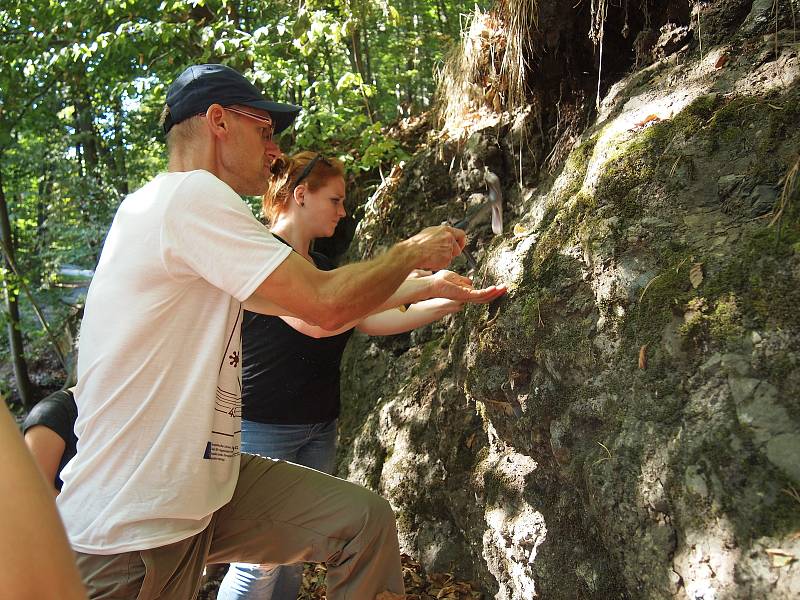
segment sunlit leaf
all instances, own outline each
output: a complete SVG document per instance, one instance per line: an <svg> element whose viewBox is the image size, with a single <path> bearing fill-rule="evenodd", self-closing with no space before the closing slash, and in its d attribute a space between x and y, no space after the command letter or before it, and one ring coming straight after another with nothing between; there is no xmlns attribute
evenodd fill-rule
<svg viewBox="0 0 800 600"><path fill-rule="evenodd" d="M702 263L694 263L691 268L689 275L690 280L692 287L696 289L702 283L704 275L703 274L703 267Z"/></svg>
<svg viewBox="0 0 800 600"><path fill-rule="evenodd" d="M292 32L295 37L299 37L304 34L310 29L311 25L311 19L306 11L301 11L298 16L292 27Z"/></svg>

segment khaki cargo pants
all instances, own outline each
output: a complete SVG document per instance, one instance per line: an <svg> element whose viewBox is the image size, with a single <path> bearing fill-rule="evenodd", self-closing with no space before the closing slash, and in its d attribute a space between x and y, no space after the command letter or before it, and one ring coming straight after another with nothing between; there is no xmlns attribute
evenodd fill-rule
<svg viewBox="0 0 800 600"><path fill-rule="evenodd" d="M295 464L243 454L238 482L232 500L216 512L207 528L193 537L162 547L113 555L96 555L77 553L77 562L91 599L101 600L192 600L197 596L204 565L214 563L242 562L264 564L288 564L302 561L327 562L327 591L329 600L371 600L383 590L403 594L403 582L394 516L387 500L357 485Z"/></svg>

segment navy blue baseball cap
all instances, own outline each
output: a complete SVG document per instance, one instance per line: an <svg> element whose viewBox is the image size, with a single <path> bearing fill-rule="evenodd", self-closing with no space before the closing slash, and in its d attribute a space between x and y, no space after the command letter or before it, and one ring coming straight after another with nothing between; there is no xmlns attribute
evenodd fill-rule
<svg viewBox="0 0 800 600"><path fill-rule="evenodd" d="M227 66L218 64L202 64L188 67L172 84L168 89L166 101L169 110L162 127L166 134L173 125L196 115L205 113L209 106L216 103L224 106L241 105L265 110L269 112L274 124L274 132L278 133L289 127L302 108L295 105L268 101L255 86L237 71Z"/></svg>

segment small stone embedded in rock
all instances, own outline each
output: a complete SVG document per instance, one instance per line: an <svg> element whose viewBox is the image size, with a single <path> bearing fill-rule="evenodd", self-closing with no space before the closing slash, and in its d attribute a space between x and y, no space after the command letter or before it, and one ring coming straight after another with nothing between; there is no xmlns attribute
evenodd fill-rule
<svg viewBox="0 0 800 600"><path fill-rule="evenodd" d="M691 465L686 468L685 477L686 488L692 493L704 498L708 496L708 486L700 466L696 465Z"/></svg>
<svg viewBox="0 0 800 600"><path fill-rule="evenodd" d="M779 468L793 481L795 485L800 485L800 433L784 433L769 439L766 445L766 455L769 461Z"/></svg>

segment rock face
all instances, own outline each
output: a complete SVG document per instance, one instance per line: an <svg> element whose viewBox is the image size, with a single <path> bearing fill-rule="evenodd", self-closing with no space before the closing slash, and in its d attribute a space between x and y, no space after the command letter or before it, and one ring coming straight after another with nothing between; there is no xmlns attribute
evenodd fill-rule
<svg viewBox="0 0 800 600"><path fill-rule="evenodd" d="M764 36L762 2L738 4L748 35L666 56L616 83L554 177L539 171L518 140L537 128L531 109L501 115L462 142L435 136L369 200L351 255L368 256L423 225L472 214L469 246L480 262L475 284L508 283L509 295L489 306L476 306L410 334L380 339L355 336L344 361L340 474L378 490L395 506L403 547L430 568L478 580L495 599L798 598L800 591L800 214L796 179L800 130L800 62L791 31ZM506 200L505 233L493 237L487 211L472 213L485 201L484 165L500 175ZM717 31L709 39L727 39Z"/></svg>

